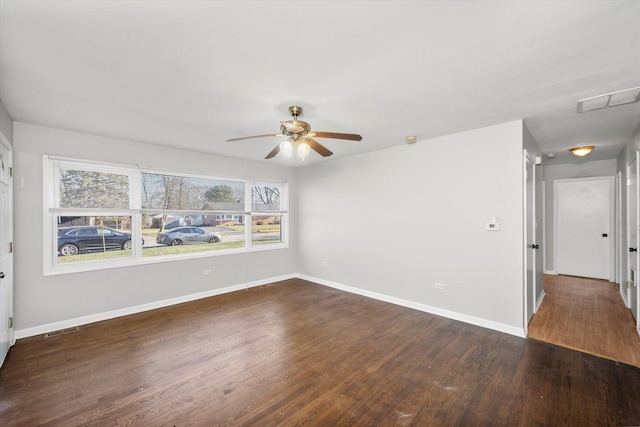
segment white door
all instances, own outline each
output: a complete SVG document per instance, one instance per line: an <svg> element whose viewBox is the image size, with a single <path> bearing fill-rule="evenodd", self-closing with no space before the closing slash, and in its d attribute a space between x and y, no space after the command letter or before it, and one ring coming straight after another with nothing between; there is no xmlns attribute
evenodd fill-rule
<svg viewBox="0 0 640 427"><path fill-rule="evenodd" d="M555 233L556 237L557 271L562 274L603 279L613 281L612 266L611 262L613 250L612 219L612 197L613 177L590 178L565 180L558 180L554 182L555 191L556 221Z"/></svg>
<svg viewBox="0 0 640 427"><path fill-rule="evenodd" d="M525 329L533 316L535 310L536 296L535 298L536 278L536 250L539 246L535 243L535 230L536 226L535 209L535 165L533 159L529 158L525 149L524 155L525 171L525 178L524 182L525 190L525 205L524 209L525 215L524 222L525 220Z"/></svg>
<svg viewBox="0 0 640 427"><path fill-rule="evenodd" d="M630 283L627 292L627 302L637 322L638 322L638 279L637 275L638 269L638 230L639 226L638 211L638 175L638 151L635 158L631 161L627 167L627 215L628 251L628 280Z"/></svg>
<svg viewBox="0 0 640 427"><path fill-rule="evenodd" d="M1 366L9 349L13 342L13 330L10 320L12 315L13 254L10 246L12 241L12 180L10 172L12 165L11 151L0 141L0 366Z"/></svg>

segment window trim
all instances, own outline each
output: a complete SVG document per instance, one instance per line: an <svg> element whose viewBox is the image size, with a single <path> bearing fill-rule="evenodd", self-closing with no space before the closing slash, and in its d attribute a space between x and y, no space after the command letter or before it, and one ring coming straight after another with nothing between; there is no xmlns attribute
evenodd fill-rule
<svg viewBox="0 0 640 427"><path fill-rule="evenodd" d="M284 249L289 248L289 241L288 182L284 181L207 175L203 173L192 173L154 168L70 158L43 155L43 275L48 276L135 266L175 261ZM244 247L240 248L215 250L191 253L144 257L142 245L142 216L146 213L158 213L158 210L142 208L142 173L148 173L245 183L244 210L166 210L175 213L217 215L244 215L245 229ZM83 261L71 263L57 263L57 217L66 215L85 216L131 216L132 253L130 257L117 258L94 261ZM59 171L61 167L77 170L124 175L129 177L129 209L60 208ZM254 215L281 215L280 242L265 244L252 244L252 219ZM276 185L281 188L280 203L280 210L267 212L251 211L252 203L252 188L256 185Z"/></svg>

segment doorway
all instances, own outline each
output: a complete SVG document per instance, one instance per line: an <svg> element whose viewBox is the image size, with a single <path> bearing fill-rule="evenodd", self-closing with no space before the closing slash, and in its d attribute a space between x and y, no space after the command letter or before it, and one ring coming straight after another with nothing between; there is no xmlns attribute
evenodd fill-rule
<svg viewBox="0 0 640 427"><path fill-rule="evenodd" d="M554 216L556 268L558 274L602 279L614 281L614 267L612 262L614 251L614 237L612 228L614 211L613 196L614 177L595 177L591 178L554 180L555 209Z"/></svg>

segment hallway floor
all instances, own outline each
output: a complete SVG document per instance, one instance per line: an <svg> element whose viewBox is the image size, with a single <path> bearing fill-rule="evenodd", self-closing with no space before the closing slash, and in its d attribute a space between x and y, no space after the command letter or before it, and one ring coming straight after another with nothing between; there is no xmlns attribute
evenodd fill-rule
<svg viewBox="0 0 640 427"><path fill-rule="evenodd" d="M625 307L619 292L619 285L602 280L559 275L545 275L544 280L545 296L540 308L529 324L528 337L534 339L566 347L638 367L640 367L640 337L635 329L635 321L629 309Z"/></svg>

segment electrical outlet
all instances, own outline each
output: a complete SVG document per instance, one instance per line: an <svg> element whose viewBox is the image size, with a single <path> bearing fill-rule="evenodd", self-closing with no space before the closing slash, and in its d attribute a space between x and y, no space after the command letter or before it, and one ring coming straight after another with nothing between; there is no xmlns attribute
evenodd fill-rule
<svg viewBox="0 0 640 427"><path fill-rule="evenodd" d="M203 271L203 275L211 275L212 271L210 269L206 269Z"/></svg>
<svg viewBox="0 0 640 427"><path fill-rule="evenodd" d="M435 288L439 290L444 290L445 286L445 285L441 283L437 283L436 281L435 286Z"/></svg>

